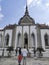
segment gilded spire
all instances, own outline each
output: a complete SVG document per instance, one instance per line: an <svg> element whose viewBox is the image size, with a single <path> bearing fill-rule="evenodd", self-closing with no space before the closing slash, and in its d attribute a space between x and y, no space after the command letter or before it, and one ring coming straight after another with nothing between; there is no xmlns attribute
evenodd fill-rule
<svg viewBox="0 0 49 65"><path fill-rule="evenodd" d="M29 15L27 3L27 0L26 1L26 8L25 15Z"/></svg>

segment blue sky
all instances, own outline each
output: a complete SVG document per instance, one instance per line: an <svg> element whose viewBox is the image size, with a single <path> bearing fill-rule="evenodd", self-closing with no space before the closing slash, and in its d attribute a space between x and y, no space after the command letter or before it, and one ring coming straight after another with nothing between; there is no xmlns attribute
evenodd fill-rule
<svg viewBox="0 0 49 65"><path fill-rule="evenodd" d="M7 25L11 24L15 24L16 23L17 24L20 18L24 15L26 3L26 0L0 0L0 28L2 28L6 26ZM27 2L29 13L32 18L34 18L35 22L35 23L39 23L44 24L42 23L47 24L49 24L49 0L27 0Z"/></svg>

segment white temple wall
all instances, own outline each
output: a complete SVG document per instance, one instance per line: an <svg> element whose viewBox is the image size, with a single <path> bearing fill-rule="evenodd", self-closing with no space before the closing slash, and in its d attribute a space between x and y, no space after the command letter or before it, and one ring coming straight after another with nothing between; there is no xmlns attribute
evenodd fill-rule
<svg viewBox="0 0 49 65"><path fill-rule="evenodd" d="M35 48L37 48L37 35L36 26L30 26L30 35L33 33L35 36Z"/></svg>
<svg viewBox="0 0 49 65"><path fill-rule="evenodd" d="M41 29L41 40L42 46L45 50L45 44L44 35L47 34L49 35L49 30L47 29Z"/></svg>
<svg viewBox="0 0 49 65"><path fill-rule="evenodd" d="M31 44L30 45L31 48L33 45L31 41L30 42L30 43L29 42L29 26L22 26L24 27L20 26L17 26L16 29L16 33L15 46L16 49L17 45L17 39L18 41L17 37L20 32L21 36L21 40L20 38L21 41L19 46L20 46L24 45L24 41L22 41L22 30L23 30L23 37L24 39L24 34L27 33L28 35L28 44ZM31 36L32 32L35 36L35 46L37 49L37 37L36 26L30 26L30 36ZM22 44L22 42L23 42L23 43ZM22 29L22 28L23 28L23 29Z"/></svg>
<svg viewBox="0 0 49 65"><path fill-rule="evenodd" d="M9 41L9 46L11 46L12 42L12 30L10 29L11 30L6 30L5 33L5 37L8 33L10 37L8 38L10 38Z"/></svg>
<svg viewBox="0 0 49 65"><path fill-rule="evenodd" d="M18 44L18 34L20 33L22 37L22 34L22 26L17 26L16 29L16 33L15 44L15 50ZM22 38L21 36L19 47L20 45L21 47L22 39Z"/></svg>
<svg viewBox="0 0 49 65"><path fill-rule="evenodd" d="M4 31L0 31L0 34L3 35Z"/></svg>
<svg viewBox="0 0 49 65"><path fill-rule="evenodd" d="M26 32L29 36L29 26L23 26L23 36Z"/></svg>
<svg viewBox="0 0 49 65"><path fill-rule="evenodd" d="M23 26L23 48L24 46L24 35L27 34L28 40L28 45L27 45L29 48L29 26Z"/></svg>
<svg viewBox="0 0 49 65"><path fill-rule="evenodd" d="M3 46L3 37L4 31L0 31L0 48L4 47Z"/></svg>
<svg viewBox="0 0 49 65"><path fill-rule="evenodd" d="M22 35L22 26L17 26L16 29L16 34L21 33Z"/></svg>

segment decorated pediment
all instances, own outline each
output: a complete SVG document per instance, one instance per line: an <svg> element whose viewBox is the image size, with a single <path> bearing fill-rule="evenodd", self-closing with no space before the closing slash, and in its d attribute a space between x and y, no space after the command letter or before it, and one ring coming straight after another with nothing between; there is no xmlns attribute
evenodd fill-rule
<svg viewBox="0 0 49 65"><path fill-rule="evenodd" d="M20 19L18 24L20 25L24 25L35 24L35 23L34 19L30 17L27 6L26 7L25 15L21 18Z"/></svg>
<svg viewBox="0 0 49 65"><path fill-rule="evenodd" d="M35 22L33 18L32 18L28 15L29 16L25 16L20 19L19 24L21 25L22 24L26 24L24 25L29 24L35 24Z"/></svg>

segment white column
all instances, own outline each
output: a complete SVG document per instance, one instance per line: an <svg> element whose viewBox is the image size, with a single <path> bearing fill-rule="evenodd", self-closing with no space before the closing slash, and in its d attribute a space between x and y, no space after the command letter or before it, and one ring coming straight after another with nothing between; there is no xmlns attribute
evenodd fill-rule
<svg viewBox="0 0 49 65"><path fill-rule="evenodd" d="M41 47L41 34L39 26L37 26L37 46L40 47Z"/></svg>
<svg viewBox="0 0 49 65"><path fill-rule="evenodd" d="M31 47L30 42L30 27L29 25L29 30L28 41L28 48Z"/></svg>
<svg viewBox="0 0 49 65"><path fill-rule="evenodd" d="M22 28L22 42L21 47L24 47L24 40L23 29L23 25Z"/></svg>
<svg viewBox="0 0 49 65"><path fill-rule="evenodd" d="M49 44L49 35L48 37L48 46Z"/></svg>
<svg viewBox="0 0 49 65"><path fill-rule="evenodd" d="M3 36L2 40L3 38L2 42L3 40L3 50L5 46L5 32L4 30Z"/></svg>

